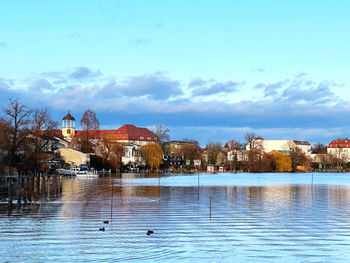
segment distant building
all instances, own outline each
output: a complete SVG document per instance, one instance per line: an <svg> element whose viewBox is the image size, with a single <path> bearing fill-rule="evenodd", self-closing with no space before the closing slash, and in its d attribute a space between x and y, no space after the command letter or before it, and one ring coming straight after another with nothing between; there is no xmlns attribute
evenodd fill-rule
<svg viewBox="0 0 350 263"><path fill-rule="evenodd" d="M140 145L144 145L151 142L157 142L158 140L157 136L152 132L146 128L141 128L134 125L128 124L126 124L119 128L119 129L115 130L116 139L118 142L127 143L132 143Z"/></svg>
<svg viewBox="0 0 350 263"><path fill-rule="evenodd" d="M73 166L78 166L82 164L86 164L90 161L90 157L89 154L83 153L75 149L71 148L60 148L59 150L58 148L61 158L67 163L68 163Z"/></svg>
<svg viewBox="0 0 350 263"><path fill-rule="evenodd" d="M195 142L186 140L182 141L179 140L175 141L163 142L162 146L164 153L163 159L165 162L165 166L167 166L177 168L181 168L185 165L190 165L191 163L190 159L185 160L184 151L187 146L195 145ZM193 166L196 167L200 167L202 163L201 161L202 160L197 158L193 160Z"/></svg>
<svg viewBox="0 0 350 263"><path fill-rule="evenodd" d="M350 162L350 139L346 138L342 138L344 139L336 139L330 142L327 148L327 153L331 154L337 157L338 158L342 159L347 162Z"/></svg>
<svg viewBox="0 0 350 263"><path fill-rule="evenodd" d="M310 143L306 141L292 140L266 140L263 138L255 138L252 143L253 143L254 147L260 147L262 148L264 152L269 152L274 151L284 153L289 153L291 149L295 147L299 148L302 152L309 156L310 154L311 156L311 147ZM247 144L246 149L248 151L250 150L250 146L251 145Z"/></svg>
<svg viewBox="0 0 350 263"><path fill-rule="evenodd" d="M226 166L220 165L208 165L207 168L207 172L215 173L218 172L226 172Z"/></svg>
<svg viewBox="0 0 350 263"><path fill-rule="evenodd" d="M118 142L122 144L124 148L124 155L122 158L122 165L144 165L145 163L143 159L140 155L140 150L141 146L150 143L154 143L158 142L157 136L152 132L146 128L137 127L134 125L126 124L118 129L102 130L89 130L89 139L97 153L104 147L103 141L107 140L111 142ZM74 165L86 162L89 158L79 151L76 142L83 138L86 133L82 130L76 130L75 125L75 119L69 111L62 119L62 129L51 131L52 140L58 148L64 148L64 150L59 152L64 155L63 158L66 162L74 164Z"/></svg>
<svg viewBox="0 0 350 263"><path fill-rule="evenodd" d="M69 141L75 136L75 118L71 115L69 110L67 115L63 117L62 122L62 134L65 139Z"/></svg>

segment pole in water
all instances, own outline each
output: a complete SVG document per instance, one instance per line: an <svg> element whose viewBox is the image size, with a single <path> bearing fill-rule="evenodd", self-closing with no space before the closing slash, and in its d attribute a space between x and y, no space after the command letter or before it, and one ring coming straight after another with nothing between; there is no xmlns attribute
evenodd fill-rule
<svg viewBox="0 0 350 263"><path fill-rule="evenodd" d="M199 170L197 175L198 179L198 189L199 187Z"/></svg>
<svg viewBox="0 0 350 263"><path fill-rule="evenodd" d="M199 199L199 170L197 174L198 180L198 184L197 189L198 201Z"/></svg>
<svg viewBox="0 0 350 263"><path fill-rule="evenodd" d="M212 197L210 195L210 218L211 220L211 216L212 212L211 213L212 208L211 210Z"/></svg>
<svg viewBox="0 0 350 263"><path fill-rule="evenodd" d="M113 179L112 181L112 187L111 191L112 189L111 196L111 221L112 223L112 219L113 207Z"/></svg>

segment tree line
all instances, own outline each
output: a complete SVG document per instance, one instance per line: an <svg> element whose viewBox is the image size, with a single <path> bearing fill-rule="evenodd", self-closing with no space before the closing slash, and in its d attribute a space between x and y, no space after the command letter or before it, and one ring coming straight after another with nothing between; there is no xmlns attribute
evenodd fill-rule
<svg viewBox="0 0 350 263"><path fill-rule="evenodd" d="M189 139L183 139L180 147L170 147L170 129L162 125L157 125L151 130L158 138L157 142L146 144L137 149L137 156L143 157L145 164L149 169L170 168L178 169L180 167L187 170L198 169L204 169L208 165L224 165L231 171L264 172L293 172L301 170L309 171L313 161L297 147L291 146L288 154L277 152L266 153L261 145L256 143L255 139L259 137L253 132L245 134L245 143L235 140L229 140L223 145L218 142L209 142L204 148L200 147L198 141ZM57 134L58 123L52 119L47 108L37 109L31 109L16 99L10 99L8 104L3 107L0 119L0 170L6 166L10 169L15 167L30 170L40 170L46 160L59 158L55 152L55 146L47 139ZM75 136L71 142L71 146L91 155L92 166L97 166L101 168L112 168L116 170L121 168L125 149L122 143L104 137L99 134L100 124L95 112L89 109L84 112L80 122L82 129L79 136ZM319 143L312 147L313 153L319 154L322 167L332 169L346 168L346 160L339 154L327 154L327 146ZM165 161L164 156L169 156ZM246 145L249 150L245 151Z"/></svg>
<svg viewBox="0 0 350 263"><path fill-rule="evenodd" d="M0 151L2 156L1 163L2 170L6 164L10 171L13 167L20 167L32 170L40 169L40 165L41 161L48 158L47 154L50 146L46 136L52 136L54 131L57 129L58 123L52 120L47 108L37 109L31 109L16 99L10 99L8 105L4 106L2 110L2 115L0 119Z"/></svg>

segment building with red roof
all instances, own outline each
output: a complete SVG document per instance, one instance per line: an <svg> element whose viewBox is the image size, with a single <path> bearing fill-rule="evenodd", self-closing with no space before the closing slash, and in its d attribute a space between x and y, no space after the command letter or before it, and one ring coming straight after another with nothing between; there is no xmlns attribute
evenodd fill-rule
<svg viewBox="0 0 350 263"><path fill-rule="evenodd" d="M336 139L330 142L327 148L327 153L335 155L338 158L340 158L348 162L350 161L350 139L346 138L341 138L343 139Z"/></svg>
<svg viewBox="0 0 350 263"><path fill-rule="evenodd" d="M299 148L304 154L308 156L311 155L311 146L309 142L308 141L294 140L267 140L261 137L260 137L253 139L252 145L254 145L254 147L258 147L267 152L275 151L285 153L289 153L292 147L293 148ZM250 150L250 146L249 142L246 146L246 150L248 151Z"/></svg>
<svg viewBox="0 0 350 263"><path fill-rule="evenodd" d="M146 128L141 127L137 127L131 124L126 124L121 127L117 129L101 130L89 130L89 139L93 142L96 154L104 147L103 140L122 143L124 146L124 155L122 158L122 163L125 165L130 164L134 164L132 165L143 163L144 161L140 156L139 151L140 147L148 143L153 143L158 142L158 138L153 132ZM75 118L68 111L67 115L63 117L62 130L59 132L55 131L55 135L58 137L63 137L65 140L70 142L75 139L78 141L86 135L86 131L82 130L75 130Z"/></svg>

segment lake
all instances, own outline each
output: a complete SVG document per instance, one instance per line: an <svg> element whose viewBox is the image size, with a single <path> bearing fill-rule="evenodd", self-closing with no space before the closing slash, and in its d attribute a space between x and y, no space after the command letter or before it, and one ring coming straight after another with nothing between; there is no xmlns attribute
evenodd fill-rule
<svg viewBox="0 0 350 263"><path fill-rule="evenodd" d="M79 179L75 178L62 178L62 193L46 198L34 198L31 203L9 209L6 200L0 201L0 262L116 262L120 261L151 262L157 261L162 262L350 262L350 174L313 173L301 174L250 174L246 173L232 174L211 174L201 173L192 175L182 174L125 174L121 176ZM148 229L155 232L147 235ZM106 231L99 231L103 226ZM109 223L103 224L106 219Z"/></svg>

